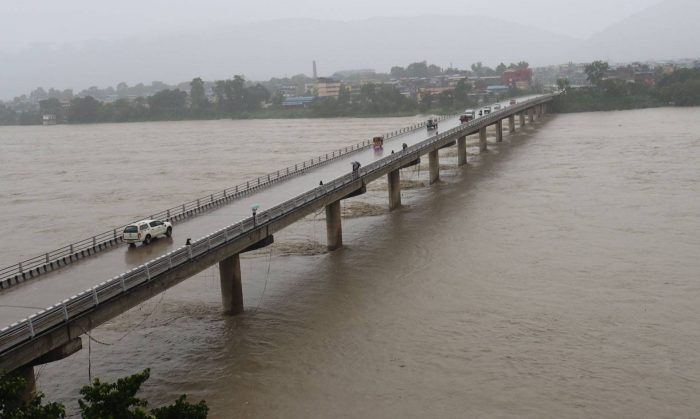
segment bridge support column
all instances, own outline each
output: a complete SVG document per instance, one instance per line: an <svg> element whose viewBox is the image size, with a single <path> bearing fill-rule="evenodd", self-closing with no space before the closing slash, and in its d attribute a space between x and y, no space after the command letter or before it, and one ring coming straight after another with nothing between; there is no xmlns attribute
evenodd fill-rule
<svg viewBox="0 0 700 419"><path fill-rule="evenodd" d="M223 308L225 314L234 315L244 313L240 263L240 254L237 253L224 259L219 262L219 269Z"/></svg>
<svg viewBox="0 0 700 419"><path fill-rule="evenodd" d="M496 130L496 141L498 142L502 142L503 140L503 132L502 121L504 120L500 120L495 124Z"/></svg>
<svg viewBox="0 0 700 419"><path fill-rule="evenodd" d="M487 150L487 140L486 142L487 136L486 131L486 127L479 129L479 148L480 152L483 152Z"/></svg>
<svg viewBox="0 0 700 419"><path fill-rule="evenodd" d="M525 127L525 116L524 112L520 112L522 113L519 113L519 122L521 129L524 125Z"/></svg>
<svg viewBox="0 0 700 419"><path fill-rule="evenodd" d="M328 250L332 251L342 247L342 232L341 213L340 200L339 200L330 204L325 207L327 234L327 246Z"/></svg>
<svg viewBox="0 0 700 419"><path fill-rule="evenodd" d="M527 112L528 112L528 121L529 123L533 123L534 121L534 112L533 108L529 108Z"/></svg>
<svg viewBox="0 0 700 419"><path fill-rule="evenodd" d="M458 166L462 166L467 164L466 141L466 136L463 136L458 138L457 142L458 160Z"/></svg>
<svg viewBox="0 0 700 419"><path fill-rule="evenodd" d="M515 117L514 115L510 115L508 119L509 127L509 131L510 133L514 133L515 131Z"/></svg>
<svg viewBox="0 0 700 419"><path fill-rule="evenodd" d="M429 184L435 183L439 181L439 160L438 149L433 151L429 152Z"/></svg>
<svg viewBox="0 0 700 419"><path fill-rule="evenodd" d="M547 103L545 103L541 105L542 107L542 113L543 115L547 113Z"/></svg>
<svg viewBox="0 0 700 419"><path fill-rule="evenodd" d="M401 206L401 200L400 177L400 170L396 170L392 171L387 174L388 180L389 209L389 210L393 210Z"/></svg>
<svg viewBox="0 0 700 419"><path fill-rule="evenodd" d="M35 395L36 391L36 383L34 371L34 368L32 364L28 364L16 369L11 373L16 376L22 378L26 384L24 391L20 395L20 399L24 401L28 401Z"/></svg>

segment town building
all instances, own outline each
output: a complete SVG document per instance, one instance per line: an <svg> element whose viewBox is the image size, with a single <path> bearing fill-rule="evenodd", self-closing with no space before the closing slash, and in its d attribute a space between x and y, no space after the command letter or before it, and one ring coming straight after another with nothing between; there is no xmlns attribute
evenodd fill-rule
<svg viewBox="0 0 700 419"><path fill-rule="evenodd" d="M315 87L315 95L319 97L333 97L337 98L339 96L342 85L342 83L334 79L330 78L318 78Z"/></svg>

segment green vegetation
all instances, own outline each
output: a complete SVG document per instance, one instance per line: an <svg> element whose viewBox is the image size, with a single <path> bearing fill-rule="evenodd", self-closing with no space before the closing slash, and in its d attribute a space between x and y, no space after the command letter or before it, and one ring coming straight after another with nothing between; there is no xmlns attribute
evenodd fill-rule
<svg viewBox="0 0 700 419"><path fill-rule="evenodd" d="M207 82L199 78L172 87L154 80L149 87L142 84L130 87L125 83L119 83L116 88L99 89L93 86L74 96L72 91L38 88L7 103L0 102L0 125L19 125L42 124L42 115L55 115L58 123L93 123L198 119L299 118L405 116L420 113L445 113L476 106L480 99L495 100L500 97L487 92L488 83L500 83L499 76L508 69L528 69L528 62L500 64L495 70L479 62L471 66L471 71L454 68L444 69L424 61L410 64L406 67L394 66L388 74L379 74L369 70L339 72L328 83L333 86L333 80L344 80L338 96L317 97L311 102L299 107L282 106L286 96L315 96L318 80L299 75L288 78L274 78L262 83L249 83L239 74L230 79ZM467 75L481 77L491 76L491 80L469 81ZM507 93L514 95L529 93L513 90Z"/></svg>
<svg viewBox="0 0 700 419"><path fill-rule="evenodd" d="M652 93L652 89L642 85L617 81L607 80L599 86L567 89L561 94L555 97L552 104L552 111L561 113L578 112L624 110L663 106L665 103L660 100Z"/></svg>
<svg viewBox="0 0 700 419"><path fill-rule="evenodd" d="M29 400L22 400L21 396L25 393L26 385L25 379L9 374L0 374L0 418L11 419L42 419L65 418L65 410L62 404L56 403L43 403L43 394L39 393L35 395Z"/></svg>
<svg viewBox="0 0 700 419"><path fill-rule="evenodd" d="M557 84L563 93L554 99L552 106L554 112L576 112L621 110L647 108L671 105L682 106L700 106L700 69L680 69L666 75L653 75L654 77L641 80L626 80L610 76L610 68L607 62L595 61L584 68L592 87L571 88L567 79L560 79Z"/></svg>
<svg viewBox="0 0 700 419"><path fill-rule="evenodd" d="M678 106L696 106L700 105L700 67L693 69L681 69L663 78L657 85L657 93L660 99L666 102L674 104Z"/></svg>
<svg viewBox="0 0 700 419"><path fill-rule="evenodd" d="M82 419L205 419L208 414L208 408L204 400L194 404L188 402L185 395L180 396L173 404L147 410L148 402L135 396L141 386L150 376L150 370L147 369L139 373L119 379L114 383L105 383L96 378L91 385L84 386L80 391L82 398L78 401ZM39 393L26 402L21 397L25 390L26 386L24 379L10 374L0 374L0 417L10 419L52 419L65 418L65 407L59 403L51 403L43 404L43 395Z"/></svg>

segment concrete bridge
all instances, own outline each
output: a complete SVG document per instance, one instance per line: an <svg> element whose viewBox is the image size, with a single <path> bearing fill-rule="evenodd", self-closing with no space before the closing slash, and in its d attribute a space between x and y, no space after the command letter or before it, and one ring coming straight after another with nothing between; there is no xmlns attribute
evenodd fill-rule
<svg viewBox="0 0 700 419"><path fill-rule="evenodd" d="M29 282L0 294L0 305L25 306L44 306L48 307L0 330L0 370L15 371L34 384L33 366L61 359L81 349L81 335L175 285L215 264L219 266L223 309L226 314L237 314L243 312L243 294L241 284L240 254L270 245L274 240L274 234L306 216L325 207L328 249L334 250L342 246L341 200L364 193L367 184L387 175L389 208L393 210L401 205L400 184L400 169L417 164L423 156L428 155L430 184L438 181L440 174L438 149L456 145L459 167L467 163L466 136L479 133L479 152L487 150L487 127L496 126L496 142L502 141L505 120L511 133L515 131L515 117L519 118L520 127L541 118L553 96L545 95L529 99L464 124L455 117L440 121L440 134L432 135L421 128L403 130L384 144L384 156L377 156L370 146L364 145L351 155L334 157L332 162L244 196L240 196L225 205L178 224L177 231L180 240L203 231L213 232L186 245L177 245L171 240L160 240L147 247L145 251L105 252L46 275L39 285ZM0 316L6 324L16 319L17 312L1 309ZM254 202L267 209L250 217L250 207ZM348 172L352 160L360 161L364 165L356 172ZM234 224L225 225L231 219L243 220ZM72 296L56 303L57 298Z"/></svg>

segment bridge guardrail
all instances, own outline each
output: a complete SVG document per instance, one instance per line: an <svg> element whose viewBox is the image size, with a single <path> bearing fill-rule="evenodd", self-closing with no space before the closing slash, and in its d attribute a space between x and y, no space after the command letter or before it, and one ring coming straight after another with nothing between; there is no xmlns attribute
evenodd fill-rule
<svg viewBox="0 0 700 419"><path fill-rule="evenodd" d="M297 196L260 213L255 218L250 217L194 241L188 246L184 246L150 261L145 264L114 277L63 301L31 315L25 319L0 329L0 353L31 339L91 310L102 302L118 296L141 284L152 280L159 275L185 263L222 244L237 239L252 230L292 212L314 200L341 188L357 179L369 175L385 166L407 157L414 158L420 156L421 150L459 132L468 132L479 126L488 126L501 119L503 114L525 109L549 100L552 95L545 95L504 109L461 125L362 167L357 175L349 173Z"/></svg>
<svg viewBox="0 0 700 419"><path fill-rule="evenodd" d="M372 144L372 140L366 140L304 161L267 174L223 190L138 219L148 218L175 221L179 221L190 217L203 211L248 194L252 192L314 168L368 147ZM0 290L4 289L30 278L36 277L71 263L76 260L119 244L122 240L123 229L128 225L138 220L131 222L110 230L25 260L15 264L0 268ZM424 121L401 129L384 134L386 140L426 126ZM438 117L442 121L452 115Z"/></svg>

